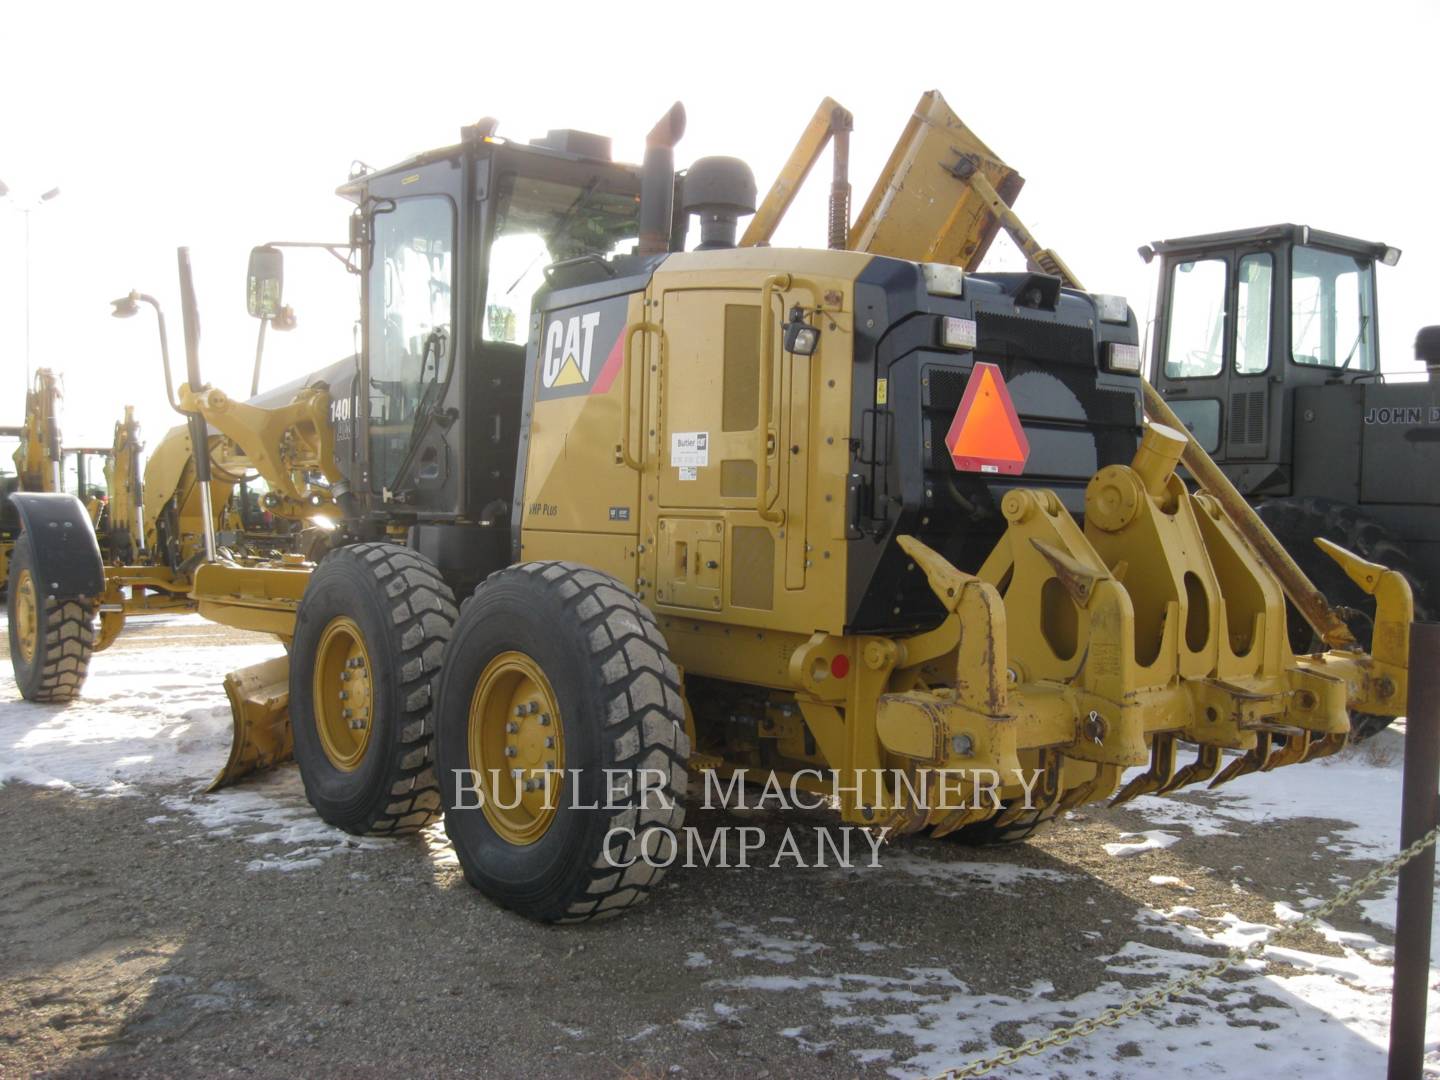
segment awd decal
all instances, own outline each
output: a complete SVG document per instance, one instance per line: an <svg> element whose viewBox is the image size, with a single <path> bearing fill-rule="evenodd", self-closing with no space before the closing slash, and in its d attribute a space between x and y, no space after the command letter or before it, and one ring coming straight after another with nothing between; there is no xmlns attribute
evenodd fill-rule
<svg viewBox="0 0 1440 1080"><path fill-rule="evenodd" d="M546 314L538 355L539 379L537 400L608 392L619 370L623 359L623 335L628 307L628 297L620 296L590 304L561 309Z"/></svg>

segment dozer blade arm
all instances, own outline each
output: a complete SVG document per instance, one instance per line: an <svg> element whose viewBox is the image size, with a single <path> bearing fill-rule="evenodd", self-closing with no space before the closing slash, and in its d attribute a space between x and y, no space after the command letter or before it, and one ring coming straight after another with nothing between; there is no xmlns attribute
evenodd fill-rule
<svg viewBox="0 0 1440 1080"><path fill-rule="evenodd" d="M820 104L751 220L738 244L743 248L768 243L812 169L829 143L834 139L836 160L835 186L832 190L832 229L831 246L844 246L844 227L848 225L849 187L845 174L848 170L848 135L853 126L852 114L832 98L826 96ZM837 245L834 227L836 216L843 217ZM835 201L843 195L842 206ZM838 188L843 184L843 194Z"/></svg>

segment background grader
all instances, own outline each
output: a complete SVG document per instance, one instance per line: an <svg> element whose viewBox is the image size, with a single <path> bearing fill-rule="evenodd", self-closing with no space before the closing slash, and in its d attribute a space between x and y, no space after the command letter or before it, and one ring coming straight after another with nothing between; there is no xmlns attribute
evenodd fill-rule
<svg viewBox="0 0 1440 1080"><path fill-rule="evenodd" d="M16 669L27 697L64 702L79 692L90 655L113 644L129 616L194 611L191 594L193 569L207 557L202 515L209 513L217 555L237 564L274 560L316 547L326 530L306 522L325 501L317 495L303 503L272 490L220 431L203 428L212 478L202 491L192 450L192 428L188 423L169 431L141 468L144 446L132 406L116 424L111 447L60 447L59 382L48 369L41 369L27 398L26 424L21 428L0 430L0 437L13 432L19 446L14 455L18 476L5 478L5 499L0 517L0 564L9 582L8 559L21 525L20 505L8 499L11 492L64 492L76 496L85 508L104 569L104 589L98 602L69 612L53 630L60 652L50 663ZM262 406L276 396L287 403L297 386L285 385L255 399ZM138 295L115 302L119 315L133 314Z"/></svg>
<svg viewBox="0 0 1440 1080"><path fill-rule="evenodd" d="M20 426L0 427L0 568L5 584L9 581L8 565L15 539L20 530L19 515L8 497L15 491L53 492L62 490L62 438L59 417L61 394L59 379L49 368L41 368L35 372L33 383L26 387L24 414Z"/></svg>
<svg viewBox="0 0 1440 1080"><path fill-rule="evenodd" d="M926 94L855 224L849 224L848 115L827 100L737 247L738 218L757 209L750 170L733 158L702 158L677 178L672 159L685 119L677 105L651 130L642 167L611 162L606 138L563 130L528 145L497 138L492 120L462 130L461 142L349 180L353 249L361 279L362 349L270 406L236 402L203 382L188 252L179 253L189 379L176 400L197 433L212 424L277 488L335 506L329 552L315 565L293 557L250 566L222 556L209 512L190 594L207 618L281 637L288 654L226 678L236 729L221 783L295 753L309 799L325 820L356 833L413 832L441 813L468 880L499 902L542 921L593 918L642 901L656 882L691 770L759 771L831 799L846 823L984 841L1017 839L1064 809L1116 794L1126 767L1146 766L1119 798L1306 761L1344 745L1350 708L1388 716L1404 710L1411 593L1403 577L1334 547L1328 552L1378 603L1373 653L1367 654L1141 377L1136 321L1123 299L1082 292L1057 256L1038 247L1008 207L1022 181L933 94ZM107 584L84 519L62 496L20 495L22 566L43 584L32 606L29 655L12 606L11 649L18 675L50 658L48 633L66 604L90 612ZM828 250L763 246L827 141L836 142ZM278 249L253 252L246 299L263 320L282 311ZM1028 273L972 274L1002 226L1037 267ZM1330 648L1296 657L1284 633L1287 592ZM1206 490L1194 496L1174 471L1181 458ZM210 455L198 457L195 487L207 499ZM689 217L701 219L700 245L684 251Z"/></svg>

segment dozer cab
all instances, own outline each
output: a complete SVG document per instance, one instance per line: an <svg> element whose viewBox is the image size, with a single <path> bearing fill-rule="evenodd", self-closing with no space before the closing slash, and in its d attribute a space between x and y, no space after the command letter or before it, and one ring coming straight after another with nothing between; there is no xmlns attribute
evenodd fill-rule
<svg viewBox="0 0 1440 1080"><path fill-rule="evenodd" d="M1363 645L1371 641L1375 604L1313 542L1319 536L1406 576L1421 617L1433 609L1440 571L1440 327L1420 331L1416 356L1430 368L1428 381L1390 381L1379 370L1378 267L1396 265L1401 253L1394 247L1291 224L1162 240L1139 249L1143 259L1159 259L1159 286L1153 344L1155 387L1311 578L1345 611L1347 622ZM1314 642L1312 627L1292 608L1290 624L1293 647L1306 652Z"/></svg>
<svg viewBox="0 0 1440 1080"><path fill-rule="evenodd" d="M750 170L734 158L702 158L677 177L672 159L685 122L678 105L650 132L643 166L613 163L605 138L560 130L531 145L501 139L490 121L463 130L460 143L348 181L363 333L358 356L308 379L286 405L245 407L203 381L188 252L180 252L188 374L178 405L243 449L269 482L334 509L324 558L245 566L223 557L209 533L191 594L205 616L282 638L288 653L226 679L237 728L222 783L295 753L309 800L325 820L355 833L400 834L443 818L467 879L497 901L541 921L592 919L645 900L673 855L691 774L777 784L833 806L843 821L894 837L918 832L982 842L1015 841L1068 808L1303 762L1344 746L1350 706L1390 716L1404 709L1411 596L1403 577L1335 548L1331 554L1379 601L1374 653L1366 654L1229 488L1141 378L1136 320L1124 300L1081 291L1059 258L1033 244L1008 206L1021 180L933 94L926 95L854 225L838 161L826 250L760 244L827 140L848 148L848 118L827 101L757 215L759 235L737 247L738 220L758 209ZM260 317L282 310L279 248L252 253L246 299ZM1032 272L971 273L1001 227L1023 238ZM1329 650L1296 656L1285 635L1286 591L1319 627ZM1208 486L1194 495L1174 470L1181 459ZM697 216L700 243L686 251L686 223Z"/></svg>

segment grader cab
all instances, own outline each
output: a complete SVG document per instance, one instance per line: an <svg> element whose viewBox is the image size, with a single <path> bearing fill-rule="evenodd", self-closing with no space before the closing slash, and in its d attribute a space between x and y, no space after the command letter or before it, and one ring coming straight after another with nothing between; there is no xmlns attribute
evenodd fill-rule
<svg viewBox="0 0 1440 1080"><path fill-rule="evenodd" d="M336 520L324 558L244 565L220 556L210 535L191 595L209 618L281 637L289 653L227 679L237 730L221 783L295 753L310 801L327 821L356 833L403 833L443 818L468 880L499 902L542 921L594 918L643 901L663 874L690 772L776 782L830 800L843 821L894 835L922 831L981 842L1019 839L1066 808L1305 762L1344 745L1351 710L1392 715L1404 710L1411 597L1402 577L1336 549L1330 554L1379 604L1374 649L1366 655L1141 379L1136 319L1123 299L1084 292L1059 257L1038 247L1008 205L1022 181L933 94L926 95L854 226L849 223L848 117L827 101L763 204L743 162L713 157L673 170L685 115L677 105L651 131L642 167L611 162L608 139L561 130L527 146L497 137L493 120L463 130L460 143L348 181L363 333L359 356L306 383L289 404L244 408L202 382L187 254L181 260L189 370L181 407L224 432L271 481L323 499ZM827 250L761 244L829 139L837 143ZM282 310L280 262L267 245L246 284L255 314ZM1002 228L1034 262L1026 273L972 272ZM1317 625L1329 651L1296 657L1285 635L1286 595ZM1181 460L1206 490L1193 495L1175 471ZM745 246L737 245L738 219L759 209ZM698 215L702 242L686 251L686 223ZM1124 769L1147 766L1122 790Z"/></svg>

